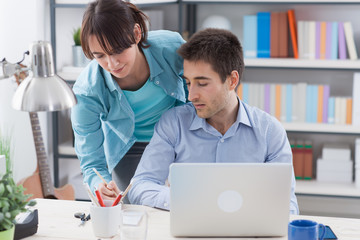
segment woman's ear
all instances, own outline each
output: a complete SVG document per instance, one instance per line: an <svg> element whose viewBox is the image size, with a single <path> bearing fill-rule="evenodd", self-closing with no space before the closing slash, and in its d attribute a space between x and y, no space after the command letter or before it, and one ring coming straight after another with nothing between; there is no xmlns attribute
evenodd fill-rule
<svg viewBox="0 0 360 240"><path fill-rule="evenodd" d="M137 45L139 43L141 39L142 33L140 26L137 22L134 27L134 34L136 42Z"/></svg>

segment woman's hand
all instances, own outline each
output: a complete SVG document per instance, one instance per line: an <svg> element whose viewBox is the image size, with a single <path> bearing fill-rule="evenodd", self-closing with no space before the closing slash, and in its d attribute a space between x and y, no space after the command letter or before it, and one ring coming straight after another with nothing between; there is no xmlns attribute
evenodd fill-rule
<svg viewBox="0 0 360 240"><path fill-rule="evenodd" d="M104 199L111 200L115 200L115 199L120 193L121 192L114 181L111 181L107 184L103 183L103 182L99 184L98 190L99 190L103 198Z"/></svg>

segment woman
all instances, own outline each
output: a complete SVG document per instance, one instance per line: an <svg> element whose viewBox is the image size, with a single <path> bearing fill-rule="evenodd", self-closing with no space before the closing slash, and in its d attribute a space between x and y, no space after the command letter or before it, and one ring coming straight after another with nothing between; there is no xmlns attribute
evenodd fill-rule
<svg viewBox="0 0 360 240"><path fill-rule="evenodd" d="M72 110L71 120L75 136L75 149L80 162L84 180L93 189L98 188L105 199L113 199L118 191L126 188L135 171L143 151L152 136L154 126L163 112L175 106L186 102L186 86L181 76L183 69L183 59L175 52L184 41L178 33L167 31L158 31L148 32L145 22L147 18L137 7L130 3L119 0L98 0L89 4L84 14L81 32L81 42L85 55L93 60L80 75L73 88L79 103ZM104 183L94 172L93 167L99 172L108 184Z"/></svg>

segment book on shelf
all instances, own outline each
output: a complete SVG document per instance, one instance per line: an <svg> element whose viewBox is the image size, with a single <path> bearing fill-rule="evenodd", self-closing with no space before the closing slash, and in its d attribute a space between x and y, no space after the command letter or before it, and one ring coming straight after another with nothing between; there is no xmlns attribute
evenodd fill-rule
<svg viewBox="0 0 360 240"><path fill-rule="evenodd" d="M360 72L356 72L358 73L354 73L353 80L353 97L352 114L352 124L355 126L360 126Z"/></svg>
<svg viewBox="0 0 360 240"><path fill-rule="evenodd" d="M247 58L256 58L257 56L257 16L255 15L245 15L243 18L243 47L244 57Z"/></svg>
<svg viewBox="0 0 360 240"><path fill-rule="evenodd" d="M321 23L320 21L320 51L319 55L320 59L326 59L326 28L326 22L322 21Z"/></svg>
<svg viewBox="0 0 360 240"><path fill-rule="evenodd" d="M289 28L291 41L291 45L294 58L299 58L298 53L298 47L297 32L297 28L294 9L291 9L287 11L288 20L289 24Z"/></svg>
<svg viewBox="0 0 360 240"><path fill-rule="evenodd" d="M295 177L297 179L303 179L304 175L304 161L303 142L300 140L296 141L294 140L290 140L291 150L292 148L293 160L293 165Z"/></svg>
<svg viewBox="0 0 360 240"><path fill-rule="evenodd" d="M281 89L280 104L280 121L282 122L286 122L287 118L287 103L288 95L291 94L290 92L287 94L286 84L282 84L280 85Z"/></svg>
<svg viewBox="0 0 360 240"><path fill-rule="evenodd" d="M270 58L270 12L258 12L257 15L257 57L260 58Z"/></svg>
<svg viewBox="0 0 360 240"><path fill-rule="evenodd" d="M237 92L239 98L249 105L257 107L275 117L282 122L319 123L323 123L348 125L352 124L355 117L353 100L351 97L337 96L330 96L330 85L325 85L309 84L301 82L296 84L286 83L243 83L238 87Z"/></svg>
<svg viewBox="0 0 360 240"><path fill-rule="evenodd" d="M272 58L276 58L280 56L280 44L279 46L280 40L280 12L271 12L270 19L270 57Z"/></svg>
<svg viewBox="0 0 360 240"><path fill-rule="evenodd" d="M328 108L330 92L330 86L328 85L324 85L323 88L323 98L322 115L322 122L324 123L328 123L328 114L329 116L328 109L330 108Z"/></svg>
<svg viewBox="0 0 360 240"><path fill-rule="evenodd" d="M338 59L338 45L338 22L332 22L331 24L332 28L331 39L331 52L330 59L334 60Z"/></svg>
<svg viewBox="0 0 360 240"><path fill-rule="evenodd" d="M285 12L280 12L279 15L279 57L282 58L286 58L289 56L288 49L289 48L288 45L288 24L287 13Z"/></svg>
<svg viewBox="0 0 360 240"><path fill-rule="evenodd" d="M351 22L345 22L343 23L344 27L345 36L348 52L350 60L357 60L358 58L355 43L354 39L354 35L352 26Z"/></svg>
<svg viewBox="0 0 360 240"><path fill-rule="evenodd" d="M338 25L338 53L339 59L343 60L347 59L346 44L344 28L344 26L343 22L339 22Z"/></svg>
<svg viewBox="0 0 360 240"><path fill-rule="evenodd" d="M304 156L304 172L303 172L305 181L306 180L311 180L313 177L313 149L312 142L308 140L306 140L304 144L304 150L303 148Z"/></svg>

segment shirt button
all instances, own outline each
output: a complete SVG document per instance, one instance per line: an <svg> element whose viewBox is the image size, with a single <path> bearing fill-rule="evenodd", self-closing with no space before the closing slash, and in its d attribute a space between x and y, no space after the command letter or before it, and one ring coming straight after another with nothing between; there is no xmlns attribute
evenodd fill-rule
<svg viewBox="0 0 360 240"><path fill-rule="evenodd" d="M224 139L221 139L220 142L223 143L224 141Z"/></svg>
<svg viewBox="0 0 360 240"><path fill-rule="evenodd" d="M156 81L155 84L159 85L159 81Z"/></svg>
<svg viewBox="0 0 360 240"><path fill-rule="evenodd" d="M172 92L171 95L172 96L176 95Z"/></svg>
<svg viewBox="0 0 360 240"><path fill-rule="evenodd" d="M164 207L167 207L168 205L168 203L166 201L164 204Z"/></svg>

